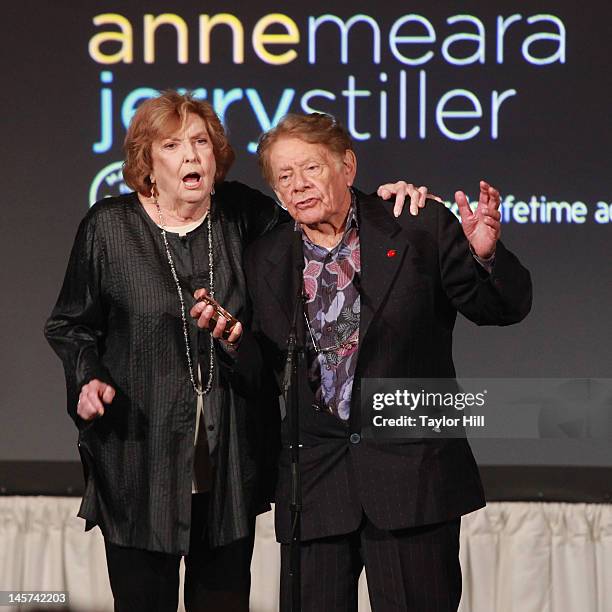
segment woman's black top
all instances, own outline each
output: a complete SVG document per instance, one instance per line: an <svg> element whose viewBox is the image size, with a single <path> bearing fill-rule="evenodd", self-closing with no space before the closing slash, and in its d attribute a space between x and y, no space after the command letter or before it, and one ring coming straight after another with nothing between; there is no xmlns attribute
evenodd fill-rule
<svg viewBox="0 0 612 612"><path fill-rule="evenodd" d="M196 395L189 379L179 300L160 231L134 193L96 202L79 226L60 296L45 329L46 338L62 360L66 374L68 411L79 427L79 448L86 475L86 487L79 513L89 528L99 525L106 539L119 545L169 553L187 554L189 543ZM266 509L273 485L278 412L264 384L255 396L248 396L253 383L244 377L258 377L258 361L255 357L246 372L237 373L223 347L215 341L216 368L211 393L205 396L205 418L214 476L210 499L208 536L215 547L249 535L254 515ZM217 186L211 208L215 297L226 309L248 325L250 316L242 260L244 247L286 217L272 199L241 184L228 181ZM194 367L199 362L205 383L208 372L210 334L199 330L189 316L195 288L209 286L208 232L206 221L183 238L168 232L168 240L184 295ZM113 385L117 394L103 417L86 423L75 414L80 388L94 377Z"/></svg>

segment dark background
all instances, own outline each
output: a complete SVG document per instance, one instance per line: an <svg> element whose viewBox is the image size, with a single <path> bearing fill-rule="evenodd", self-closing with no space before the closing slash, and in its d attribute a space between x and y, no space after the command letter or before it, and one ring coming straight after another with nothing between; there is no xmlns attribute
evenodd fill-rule
<svg viewBox="0 0 612 612"><path fill-rule="evenodd" d="M475 195L480 177L521 199L544 195L550 200L584 201L590 209L586 224L504 225L503 239L533 273L534 310L521 325L507 328L479 328L459 319L455 334L455 361L461 377L610 377L611 224L595 224L590 217L597 201L611 202L609 109L612 91L609 65L612 49L609 27L612 11L606 3L553 2L319 2L147 2L145 11L128 2L23 1L4 6L0 23L3 71L1 172L3 177L1 318L2 322L0 460L76 460L76 431L66 414L62 366L43 339L42 328L57 296L77 224L87 210L91 181L104 166L122 159L121 144L124 134L116 107L136 87L255 88L269 111L275 108L283 88L295 88L296 97L290 110L300 111L299 98L307 89L320 88L339 94L352 74L360 87L380 92L379 72L388 73L389 135L383 142L378 136L377 94L358 102L357 128L372 132L372 140L357 144L359 187L371 191L381 182L405 178L449 199L457 188ZM609 440L541 440L479 441L476 450L482 464L612 466L612 446ZM501 107L498 140L491 140L487 129L464 143L447 139L435 126L435 104L444 92L459 87L473 91L483 103L484 118L477 123L487 126L490 91L514 88L519 92ZM249 37L258 18L277 11L294 19L301 33L297 60L282 66L269 66L254 54ZM116 12L128 18L134 27L134 63L98 66L88 54L88 42L96 33L117 28L92 25L94 15ZM362 23L351 30L347 65L340 64L337 27L321 26L316 64L308 65L308 17L332 13L345 20L360 12L372 16L381 28L382 64L372 63L371 31ZM425 16L435 28L438 40L430 45L410 45L413 57L432 49L435 57L422 66L403 66L389 52L388 34L393 22L409 12ZM245 148L262 131L245 99L229 108L225 120L238 157L230 177L264 189L254 158ZM562 20L567 30L566 62L540 66L527 63L520 52L523 39L537 31L556 31L548 24L527 24L526 17L549 12ZM449 65L439 53L445 36L461 31L475 32L470 24L448 25L448 16L473 13L486 27L486 61L466 66ZM220 27L212 37L212 61L207 66L198 62L198 14L234 13L244 24L245 62L233 65L228 30ZM174 30L165 26L157 34L157 62L143 63L143 14L178 13L189 25L189 64L177 64ZM100 138L100 72L113 72L114 146L108 153L94 154L91 146ZM408 82L408 133L405 141L397 138L397 74L405 69ZM419 138L416 125L418 95L414 90L420 69L427 72L427 138ZM496 18L521 13L522 20L507 31L505 63L496 64ZM320 108L347 122L345 98L335 102L318 100ZM543 42L532 46L533 54L549 55L556 46ZM458 46L451 48L458 57L472 54L474 45ZM410 34L422 34L422 28L411 27ZM268 49L276 54L286 47L274 46Z"/></svg>

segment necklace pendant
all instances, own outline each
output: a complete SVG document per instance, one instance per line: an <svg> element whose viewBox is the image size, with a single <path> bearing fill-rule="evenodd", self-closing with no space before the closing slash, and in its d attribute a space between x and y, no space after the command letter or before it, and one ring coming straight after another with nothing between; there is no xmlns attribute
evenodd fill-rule
<svg viewBox="0 0 612 612"><path fill-rule="evenodd" d="M161 232L166 253L167 259L176 288L179 300L186 356L186 360L191 384L197 396L202 396L209 393L212 388L215 368L214 351L214 341L211 335L210 343L208 377L205 387L196 381L191 354L191 345L189 338L188 325L183 293L167 239L165 222L157 198L155 202L160 220ZM207 214L209 282L209 290L210 294L214 299L214 261L212 239L212 229L211 214Z"/></svg>

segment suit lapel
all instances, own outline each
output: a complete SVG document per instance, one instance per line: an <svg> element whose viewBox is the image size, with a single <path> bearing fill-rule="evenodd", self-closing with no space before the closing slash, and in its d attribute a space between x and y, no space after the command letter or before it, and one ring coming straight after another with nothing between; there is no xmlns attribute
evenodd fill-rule
<svg viewBox="0 0 612 612"><path fill-rule="evenodd" d="M397 276L409 248L409 244L399 225L390 215L378 198L357 192L358 198L357 206L358 210L361 263L360 294L361 298L360 333L360 345L362 344L375 315Z"/></svg>
<svg viewBox="0 0 612 612"><path fill-rule="evenodd" d="M283 230L272 244L266 255L266 268L264 277L271 294L284 314L289 326L293 315L293 310L298 288L298 276L296 269L298 262L293 262L297 255L293 245L295 235L293 222L285 223Z"/></svg>
<svg viewBox="0 0 612 612"><path fill-rule="evenodd" d="M265 282L271 295L270 300L274 302L268 311L276 328L274 338L281 350L285 350L293 316L298 288L303 287L303 276L297 272L298 265L303 267L303 257L301 245L301 233L297 237L294 228L294 222L288 222L271 245L265 257L266 265L264 271ZM307 365L304 350L299 350L298 357L298 386L301 406L311 406L314 401L314 394L308 382ZM297 321L297 327L298 349L302 349L305 345L305 325L301 307ZM296 249L296 241L299 237L300 248ZM283 380L279 379L279 385L283 384Z"/></svg>

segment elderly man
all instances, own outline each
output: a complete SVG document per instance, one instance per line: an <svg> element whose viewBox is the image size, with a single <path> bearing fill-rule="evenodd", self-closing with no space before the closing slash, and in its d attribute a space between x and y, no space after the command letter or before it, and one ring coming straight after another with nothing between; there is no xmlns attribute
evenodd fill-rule
<svg viewBox="0 0 612 612"><path fill-rule="evenodd" d="M478 207L473 213L463 192L456 193L462 224L443 206L431 203L416 217L408 215L395 219L383 205L353 188L357 162L348 133L328 115L289 115L261 138L258 153L263 174L296 222L277 228L254 244L246 258L247 279L254 308L253 330L266 360L282 381L287 342L298 285L303 285L304 303L297 345L305 348L298 360L300 466L303 510L301 521L301 599L304 612L357 611L357 580L365 564L372 610L429 612L457 610L461 593L461 571L458 559L460 516L485 505L477 466L465 439L376 441L361 438L360 392L362 378L453 378L452 333L457 311L478 324L506 325L520 321L531 309L530 275L500 241L499 192L481 181ZM285 419L276 500L276 533L282 546L281 609L289 610L290 491L289 434ZM251 350L248 338L236 352ZM199 324L208 325L206 312Z"/></svg>

